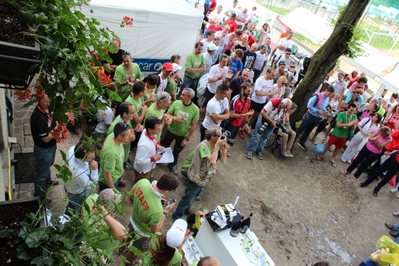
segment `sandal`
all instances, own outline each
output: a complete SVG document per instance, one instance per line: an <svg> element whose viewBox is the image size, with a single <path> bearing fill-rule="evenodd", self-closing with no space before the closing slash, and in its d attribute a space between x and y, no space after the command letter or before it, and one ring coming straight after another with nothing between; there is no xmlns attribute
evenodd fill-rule
<svg viewBox="0 0 399 266"><path fill-rule="evenodd" d="M317 160L320 161L321 161L325 158L324 157L319 155L318 157L317 155Z"/></svg>
<svg viewBox="0 0 399 266"><path fill-rule="evenodd" d="M330 160L330 162L331 166L336 167L337 166L335 162Z"/></svg>
<svg viewBox="0 0 399 266"><path fill-rule="evenodd" d="M345 176L349 173L345 170L343 170L342 172L341 170L341 175Z"/></svg>
<svg viewBox="0 0 399 266"><path fill-rule="evenodd" d="M356 179L353 175L350 179L351 184L352 183L355 183L356 181Z"/></svg>

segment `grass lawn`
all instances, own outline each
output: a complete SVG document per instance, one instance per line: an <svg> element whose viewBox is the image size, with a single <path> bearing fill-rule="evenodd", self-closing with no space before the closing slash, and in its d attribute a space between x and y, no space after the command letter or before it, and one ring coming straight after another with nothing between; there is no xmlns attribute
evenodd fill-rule
<svg viewBox="0 0 399 266"><path fill-rule="evenodd" d="M282 9L279 7L270 6L262 4L263 6L272 11L276 13L281 16L283 16L289 13L290 11L286 9Z"/></svg>

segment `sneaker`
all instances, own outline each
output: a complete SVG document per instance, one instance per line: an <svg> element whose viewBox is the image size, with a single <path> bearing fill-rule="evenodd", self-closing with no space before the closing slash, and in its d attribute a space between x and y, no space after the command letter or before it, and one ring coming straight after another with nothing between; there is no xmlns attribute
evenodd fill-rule
<svg viewBox="0 0 399 266"><path fill-rule="evenodd" d="M53 180L49 182L46 182L46 185L52 186L56 186L59 185L59 181L57 180Z"/></svg>
<svg viewBox="0 0 399 266"><path fill-rule="evenodd" d="M133 166L126 162L123 163L124 170L128 171L132 171L133 170Z"/></svg>
<svg viewBox="0 0 399 266"><path fill-rule="evenodd" d="M310 139L313 144L316 145L318 144L315 138L311 138L313 139Z"/></svg>
<svg viewBox="0 0 399 266"><path fill-rule="evenodd" d="M247 157L248 159L252 159L252 152L247 152Z"/></svg>
<svg viewBox="0 0 399 266"><path fill-rule="evenodd" d="M299 142L297 143L300 148L305 151L307 151L307 149L305 145Z"/></svg>
<svg viewBox="0 0 399 266"><path fill-rule="evenodd" d="M393 215L395 217L399 217L399 210L398 212L394 212Z"/></svg>
<svg viewBox="0 0 399 266"><path fill-rule="evenodd" d="M244 133L242 129L239 129L238 134L238 136L242 139L244 139L245 138Z"/></svg>
<svg viewBox="0 0 399 266"><path fill-rule="evenodd" d="M201 201L203 199L199 196L195 197L194 201Z"/></svg>
<svg viewBox="0 0 399 266"><path fill-rule="evenodd" d="M261 151L256 151L256 154L260 160L263 160L263 155Z"/></svg>
<svg viewBox="0 0 399 266"><path fill-rule="evenodd" d="M291 157L289 156L287 151L282 151L282 156L287 157Z"/></svg>
<svg viewBox="0 0 399 266"><path fill-rule="evenodd" d="M389 191L392 193L398 192L398 189L397 188L393 188Z"/></svg>
<svg viewBox="0 0 399 266"><path fill-rule="evenodd" d="M176 165L172 165L168 164L167 166L170 172L174 173L172 174L178 175L178 171Z"/></svg>
<svg viewBox="0 0 399 266"><path fill-rule="evenodd" d="M288 150L286 151L288 156L289 157L294 157L291 151L292 150Z"/></svg>

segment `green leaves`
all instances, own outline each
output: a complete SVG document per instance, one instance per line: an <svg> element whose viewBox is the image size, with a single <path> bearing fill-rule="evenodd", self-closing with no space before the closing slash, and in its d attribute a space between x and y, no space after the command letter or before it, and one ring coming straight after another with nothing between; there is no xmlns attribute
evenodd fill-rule
<svg viewBox="0 0 399 266"><path fill-rule="evenodd" d="M0 238L6 238L10 236L14 231L11 229L3 229L5 230L1 230L0 233Z"/></svg>
<svg viewBox="0 0 399 266"><path fill-rule="evenodd" d="M27 236L25 240L26 245L31 248L35 248L40 246L43 240L44 242L48 237L47 228L45 227L35 228L31 233L30 232Z"/></svg>

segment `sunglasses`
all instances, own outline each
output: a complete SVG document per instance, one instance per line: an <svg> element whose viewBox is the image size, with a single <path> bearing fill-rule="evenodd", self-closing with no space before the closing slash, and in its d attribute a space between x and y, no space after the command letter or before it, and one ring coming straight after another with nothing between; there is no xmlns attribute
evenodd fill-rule
<svg viewBox="0 0 399 266"><path fill-rule="evenodd" d="M284 53L287 55L291 55L291 53Z"/></svg>
<svg viewBox="0 0 399 266"><path fill-rule="evenodd" d="M295 66L290 66L290 68L295 68Z"/></svg>
<svg viewBox="0 0 399 266"><path fill-rule="evenodd" d="M122 55L130 55L130 52L126 51L122 53L124 54Z"/></svg>

